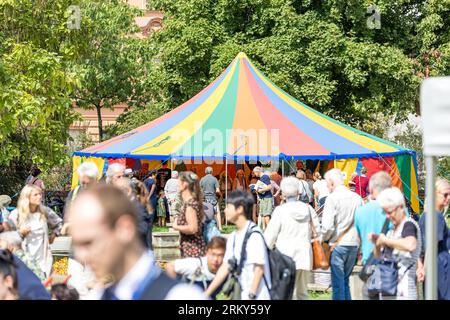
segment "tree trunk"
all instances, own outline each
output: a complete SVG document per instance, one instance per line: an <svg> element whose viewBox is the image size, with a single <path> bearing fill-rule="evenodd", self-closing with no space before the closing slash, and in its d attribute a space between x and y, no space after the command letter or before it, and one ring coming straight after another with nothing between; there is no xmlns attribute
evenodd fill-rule
<svg viewBox="0 0 450 320"><path fill-rule="evenodd" d="M99 142L102 142L103 138L102 118L101 111L101 107L99 103L98 105L96 105L97 114L98 122L99 138Z"/></svg>

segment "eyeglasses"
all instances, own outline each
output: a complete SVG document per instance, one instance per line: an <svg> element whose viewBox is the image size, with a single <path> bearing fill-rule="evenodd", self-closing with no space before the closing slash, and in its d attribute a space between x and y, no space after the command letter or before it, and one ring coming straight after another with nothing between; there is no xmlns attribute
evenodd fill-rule
<svg viewBox="0 0 450 320"><path fill-rule="evenodd" d="M450 197L450 192L445 193L439 192L439 193L443 195L444 198L448 197L449 195Z"/></svg>
<svg viewBox="0 0 450 320"><path fill-rule="evenodd" d="M398 206L396 207L392 210L389 211L385 209L384 212L385 210L386 215L391 215L396 211L398 211L396 210L400 207Z"/></svg>

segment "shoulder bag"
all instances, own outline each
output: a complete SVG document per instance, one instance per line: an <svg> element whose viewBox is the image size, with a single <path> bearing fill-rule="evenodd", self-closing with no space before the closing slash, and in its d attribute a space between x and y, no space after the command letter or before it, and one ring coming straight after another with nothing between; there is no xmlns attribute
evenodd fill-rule
<svg viewBox="0 0 450 320"><path fill-rule="evenodd" d="M313 270L316 269L321 269L325 270L329 268L329 256L327 256L326 251L323 246L325 243L322 244L318 237L317 233L315 229L311 214L310 215L310 224L312 231L312 236L313 238L311 242L312 249L313 255Z"/></svg>
<svg viewBox="0 0 450 320"><path fill-rule="evenodd" d="M366 282L371 275L373 274L375 265L377 265L380 261L380 259L376 258L372 252L364 265L358 275L360 279L364 282ZM386 218L386 219L382 228L381 232L382 234L386 234L389 224L390 220Z"/></svg>

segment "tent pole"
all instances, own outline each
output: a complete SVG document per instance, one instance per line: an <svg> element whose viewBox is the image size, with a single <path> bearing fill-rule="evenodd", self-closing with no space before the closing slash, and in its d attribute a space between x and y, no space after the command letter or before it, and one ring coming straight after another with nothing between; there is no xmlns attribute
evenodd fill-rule
<svg viewBox="0 0 450 320"><path fill-rule="evenodd" d="M284 162L283 158L282 157L280 161L281 163L282 173L282 177L286 176L285 175Z"/></svg>
<svg viewBox="0 0 450 320"><path fill-rule="evenodd" d="M227 198L228 182L228 158L226 154L225 165L225 197L225 206L227 202ZM225 224L227 227L228 223L227 218L225 214Z"/></svg>
<svg viewBox="0 0 450 320"><path fill-rule="evenodd" d="M437 300L437 263L437 218L435 206L435 190L434 190L436 167L436 157L432 156L425 156L426 166L426 195L427 201L425 211L426 212L425 219L426 224L425 229L426 238L425 241L426 244L425 253L426 251L425 260L426 280L425 285L425 300Z"/></svg>

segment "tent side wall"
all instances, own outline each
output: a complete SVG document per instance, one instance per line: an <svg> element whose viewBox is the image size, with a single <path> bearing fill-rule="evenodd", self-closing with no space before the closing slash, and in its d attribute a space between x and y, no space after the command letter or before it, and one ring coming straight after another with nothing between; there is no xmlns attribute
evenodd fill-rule
<svg viewBox="0 0 450 320"><path fill-rule="evenodd" d="M333 161L327 161L328 165L321 171L326 171L334 167L339 169L344 173L345 183L347 186L353 172L360 174L362 166L367 168L369 177L373 174L382 170L389 173L395 186L402 190L409 201L414 212L418 213L420 209L420 201L418 197L418 179L417 174L416 155L414 151L410 153L391 157L365 158L357 158L337 159ZM108 165L117 162L135 170L142 170L146 171L161 168L161 160L143 160L124 158L113 158L87 157L73 156L72 190L79 184L79 180L77 170L80 164L86 161L91 161L95 163L99 171L98 179L106 172ZM169 159L168 167L179 171L190 170L196 171L201 177L207 165L212 165L215 174L219 174L225 170L225 163L219 163L210 164L203 162L200 164L181 164L172 163ZM232 181L235 176L236 168L232 161L228 165L228 171ZM250 170L246 164L243 168L246 174L246 178L250 175ZM316 169L321 167L320 162Z"/></svg>

